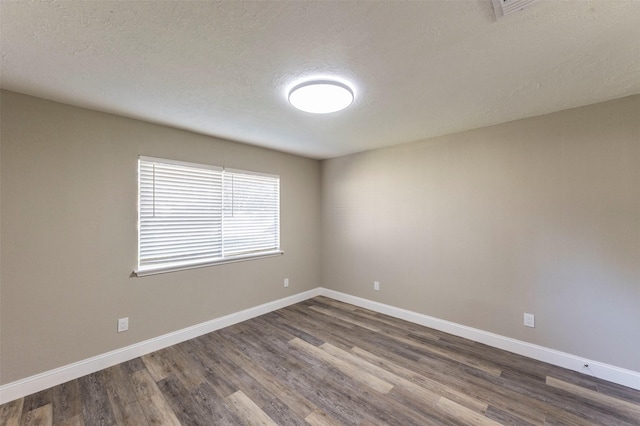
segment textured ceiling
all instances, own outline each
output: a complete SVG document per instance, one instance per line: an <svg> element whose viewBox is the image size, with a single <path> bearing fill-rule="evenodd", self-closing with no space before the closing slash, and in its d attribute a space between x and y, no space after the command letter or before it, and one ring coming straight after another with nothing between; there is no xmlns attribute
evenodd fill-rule
<svg viewBox="0 0 640 426"><path fill-rule="evenodd" d="M539 1L526 9L496 22L490 0L464 1L366 2L60 1L2 1L0 5L1 88L49 99L316 158L326 158L508 121L640 93L640 1ZM334 114L312 115L292 109L284 96L290 86L308 77L335 75L354 83L357 101L347 110Z"/></svg>

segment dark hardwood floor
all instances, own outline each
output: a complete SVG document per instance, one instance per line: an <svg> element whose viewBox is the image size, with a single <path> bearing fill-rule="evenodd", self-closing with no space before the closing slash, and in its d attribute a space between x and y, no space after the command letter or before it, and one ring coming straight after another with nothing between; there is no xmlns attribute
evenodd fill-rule
<svg viewBox="0 0 640 426"><path fill-rule="evenodd" d="M175 425L432 425L473 425L496 424L527 425L640 425L640 392L433 330L322 297L318 297L200 337L66 383L0 406L0 425Z"/></svg>

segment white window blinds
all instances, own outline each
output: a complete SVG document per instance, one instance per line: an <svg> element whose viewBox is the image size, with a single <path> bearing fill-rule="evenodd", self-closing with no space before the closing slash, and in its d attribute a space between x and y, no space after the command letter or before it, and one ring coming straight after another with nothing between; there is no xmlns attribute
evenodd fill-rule
<svg viewBox="0 0 640 426"><path fill-rule="evenodd" d="M238 170L227 170L217 167L144 157L139 157L139 235L137 276L203 266L258 256L280 254L279 233L279 177Z"/></svg>
<svg viewBox="0 0 640 426"><path fill-rule="evenodd" d="M279 178L272 176L253 174L236 170L225 170L224 174L223 231L224 237L223 256L233 256L265 251L279 250Z"/></svg>

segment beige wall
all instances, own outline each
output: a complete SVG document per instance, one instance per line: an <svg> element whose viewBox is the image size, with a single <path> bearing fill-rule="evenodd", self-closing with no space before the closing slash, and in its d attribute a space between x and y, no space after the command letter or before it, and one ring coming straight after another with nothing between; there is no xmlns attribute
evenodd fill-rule
<svg viewBox="0 0 640 426"><path fill-rule="evenodd" d="M640 123L640 95L510 123L324 161L322 165L322 280L325 287L633 370L640 371ZM523 327L523 312L536 314L536 329ZM381 291L373 291L373 280L381 281Z"/></svg>
<svg viewBox="0 0 640 426"><path fill-rule="evenodd" d="M234 312L316 287L319 283L320 166L317 161L52 102L8 92L1 92L1 246L0 385ZM281 178L281 239L284 256L140 278L129 277L136 264L136 237L137 158L139 154L279 174ZM130 317L130 331L116 334L116 319ZM284 277L290 278L290 288L283 288Z"/></svg>
<svg viewBox="0 0 640 426"><path fill-rule="evenodd" d="M0 100L0 225L0 385L324 284L329 288L639 371L640 277L640 96L424 141L323 161L322 166L316 161L3 91ZM136 263L136 162L138 154L214 164L280 174L284 256L141 278L129 277ZM536 329L522 327L522 312L536 313ZM116 334L116 318L130 317L130 332ZM373 280L381 280L381 292L372 291ZM281 286L285 276L292 281L288 290Z"/></svg>

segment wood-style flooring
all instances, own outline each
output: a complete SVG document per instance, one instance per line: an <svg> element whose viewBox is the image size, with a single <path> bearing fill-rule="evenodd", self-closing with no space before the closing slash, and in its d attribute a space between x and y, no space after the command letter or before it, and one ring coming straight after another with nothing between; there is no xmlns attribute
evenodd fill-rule
<svg viewBox="0 0 640 426"><path fill-rule="evenodd" d="M0 406L0 425L403 425L640 425L640 391L596 379L323 297L317 297L86 376Z"/></svg>

